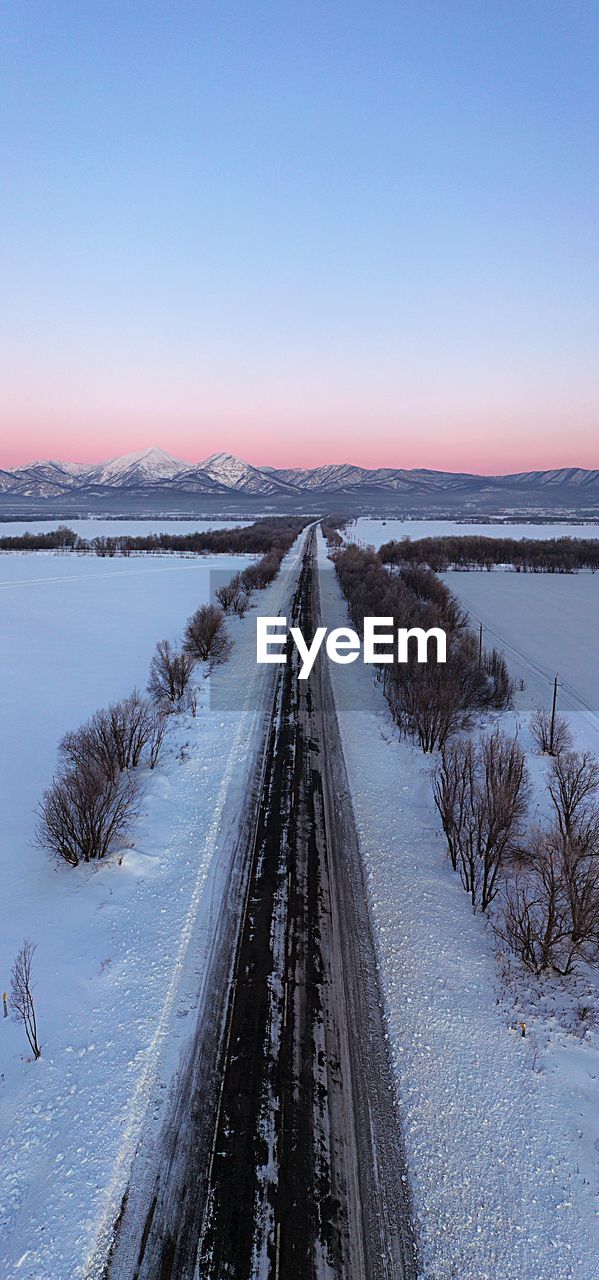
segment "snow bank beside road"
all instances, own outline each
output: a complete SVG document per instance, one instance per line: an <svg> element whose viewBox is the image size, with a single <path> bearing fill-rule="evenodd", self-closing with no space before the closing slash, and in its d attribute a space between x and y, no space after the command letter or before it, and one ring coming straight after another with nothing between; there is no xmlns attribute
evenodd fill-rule
<svg viewBox="0 0 599 1280"><path fill-rule="evenodd" d="M360 843L366 866L381 967L421 1252L422 1275L428 1280L595 1280L599 1239L594 1225L591 1191L579 1171L579 1151L567 1125L563 1087L536 1069L534 1045L510 1025L510 1014L502 999L491 943L483 919L473 917L458 880L448 869L430 786L429 765L418 750L400 740L368 668L330 666ZM347 611L323 541L319 538L323 625L346 625Z"/></svg>

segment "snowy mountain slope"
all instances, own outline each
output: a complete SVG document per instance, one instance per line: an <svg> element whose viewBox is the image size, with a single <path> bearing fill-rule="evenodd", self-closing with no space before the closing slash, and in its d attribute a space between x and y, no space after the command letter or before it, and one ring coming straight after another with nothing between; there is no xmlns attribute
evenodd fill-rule
<svg viewBox="0 0 599 1280"><path fill-rule="evenodd" d="M563 468L547 471L532 471L520 473L504 477L495 477L500 482L511 481L518 484L537 485L543 487L553 487L563 485L576 488L596 487L599 483L599 469L587 470L579 468Z"/></svg>
<svg viewBox="0 0 599 1280"><path fill-rule="evenodd" d="M215 453L199 464L199 469L229 490L233 490L250 494L270 494L291 489L289 483L279 478L276 472L263 471L227 453Z"/></svg>
<svg viewBox="0 0 599 1280"><path fill-rule="evenodd" d="M472 495L491 492L520 491L528 493L579 494L599 495L599 471L576 468L525 472L502 476L487 476L422 469L383 467L370 469L350 464L328 464L313 468L280 468L252 465L227 452L214 453L199 464L188 464L155 447L124 455L100 464L84 464L43 461L0 473L0 491L31 496L55 496L70 488L80 493L97 492L97 488L199 493L220 492L256 495L315 493L383 493L437 495L445 493Z"/></svg>
<svg viewBox="0 0 599 1280"><path fill-rule="evenodd" d="M74 477L63 464L51 461L39 461L17 469L12 474L14 478L14 483L11 491L17 494L25 496L56 496L73 487Z"/></svg>
<svg viewBox="0 0 599 1280"><path fill-rule="evenodd" d="M82 478L86 484L107 485L114 487L139 487L159 481L171 479L186 468L187 464L171 456L160 448L154 447L125 455L113 459L106 463L85 471Z"/></svg>
<svg viewBox="0 0 599 1280"><path fill-rule="evenodd" d="M14 473L7 470L0 470L0 492L9 492L14 490L15 486L15 477Z"/></svg>

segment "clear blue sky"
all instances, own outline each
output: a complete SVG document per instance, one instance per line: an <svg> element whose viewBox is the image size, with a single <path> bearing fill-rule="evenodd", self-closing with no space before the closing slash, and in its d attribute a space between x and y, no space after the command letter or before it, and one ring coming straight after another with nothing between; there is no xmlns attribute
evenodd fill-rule
<svg viewBox="0 0 599 1280"><path fill-rule="evenodd" d="M92 459L155 443L192 460L222 447L260 463L351 461L494 471L559 464L599 465L597 262L599 0L431 0L339 2L177 2L6 0L2 7L1 234L4 282L1 347L3 441L0 466L48 455Z"/></svg>

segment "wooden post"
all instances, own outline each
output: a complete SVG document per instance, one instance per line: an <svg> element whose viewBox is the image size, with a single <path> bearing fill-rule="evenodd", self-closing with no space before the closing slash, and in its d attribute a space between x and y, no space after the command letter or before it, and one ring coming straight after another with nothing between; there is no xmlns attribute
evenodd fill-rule
<svg viewBox="0 0 599 1280"><path fill-rule="evenodd" d="M483 642L483 625L481 622L479 630L479 643L478 658L478 662L479 670L482 666Z"/></svg>

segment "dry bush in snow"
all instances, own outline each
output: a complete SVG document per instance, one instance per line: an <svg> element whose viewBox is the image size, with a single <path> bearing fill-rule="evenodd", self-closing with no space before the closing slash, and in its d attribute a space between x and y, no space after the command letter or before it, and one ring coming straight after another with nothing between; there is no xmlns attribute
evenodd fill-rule
<svg viewBox="0 0 599 1280"><path fill-rule="evenodd" d="M596 947L599 936L599 870L597 853L591 853L577 842L563 842L557 830L536 832L527 851L527 867L506 885L503 917L494 927L529 970L536 974L552 968L561 975L569 975L578 959Z"/></svg>
<svg viewBox="0 0 599 1280"><path fill-rule="evenodd" d="M55 853L71 866L105 857L116 841L122 838L138 810L139 785L137 775L126 771L115 778L107 777L98 766L88 761L76 769L68 770L56 778L50 788L45 791L38 809L37 840L39 844Z"/></svg>
<svg viewBox="0 0 599 1280"><path fill-rule="evenodd" d="M135 691L130 696L104 709L97 711L86 724L64 736L59 746L59 758L64 768L81 769L91 763L110 779L116 779L120 772L138 767L147 756L156 763L159 751L159 740L161 735L160 716L148 700Z"/></svg>
<svg viewBox="0 0 599 1280"><path fill-rule="evenodd" d="M551 713L544 709L538 708L531 717L530 728L531 736L538 753L556 756L572 748L572 737L568 721L564 716L557 714L554 719L553 736L551 730Z"/></svg>

